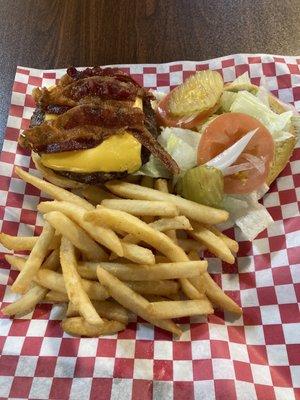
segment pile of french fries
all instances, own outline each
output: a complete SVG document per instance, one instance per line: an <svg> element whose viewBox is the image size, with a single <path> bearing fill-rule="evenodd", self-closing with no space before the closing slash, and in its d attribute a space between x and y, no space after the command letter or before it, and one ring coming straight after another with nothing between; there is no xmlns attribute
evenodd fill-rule
<svg viewBox="0 0 300 400"><path fill-rule="evenodd" d="M238 244L213 226L229 218L226 212L192 202L170 193L167 180L144 177L140 184L123 181L110 181L103 188L85 185L75 185L76 193L63 189L59 176L55 181L59 186L31 175L17 166L14 171L20 178L38 188L55 200L41 202L37 208L43 214L45 223L41 234L37 237L16 237L0 233L0 243L8 249L16 251L29 249L30 253L26 258L10 254L5 256L8 263L21 272L11 287L12 291L21 295L18 300L1 309L5 315L23 315L31 311L39 302L68 303L65 319L61 322L62 330L72 335L92 337L113 334L125 328L131 312L154 325L180 336L180 327L172 320L180 317L212 314L215 307L241 315L241 308L216 284L207 271L207 261L199 258L198 251L206 249L228 263L234 263L235 254L238 250Z"/></svg>

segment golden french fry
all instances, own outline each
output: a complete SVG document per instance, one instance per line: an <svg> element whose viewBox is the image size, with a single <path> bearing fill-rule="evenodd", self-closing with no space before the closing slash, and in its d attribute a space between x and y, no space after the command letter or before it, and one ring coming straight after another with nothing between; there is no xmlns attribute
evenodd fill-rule
<svg viewBox="0 0 300 400"><path fill-rule="evenodd" d="M234 240L230 238L221 232L215 227L212 226L206 227L217 236L221 238L231 251L231 252L236 253L238 252L239 248L239 247L238 243Z"/></svg>
<svg viewBox="0 0 300 400"><path fill-rule="evenodd" d="M52 170L46 167L41 163L39 155L33 152L32 152L31 156L37 170L41 172L44 178L51 183L62 188L75 189L84 188L86 185L83 183L66 178L57 174Z"/></svg>
<svg viewBox="0 0 300 400"><path fill-rule="evenodd" d="M91 222L87 222L84 218L85 213L85 209L73 203L62 201L50 201L48 202L43 202L38 205L38 210L43 213L46 213L54 211L58 211L64 214L72 220L88 233L94 240L102 245L115 252L118 256L123 257L123 251L121 242L118 236L111 229L105 228L101 226L97 226Z"/></svg>
<svg viewBox="0 0 300 400"><path fill-rule="evenodd" d="M235 259L228 247L220 237L216 235L208 229L201 225L195 222L191 222L194 229L193 231L189 231L189 233L194 239L199 241L203 245L207 247L209 251L228 263L232 265L235 261Z"/></svg>
<svg viewBox="0 0 300 400"><path fill-rule="evenodd" d="M205 280L206 292L207 297L216 305L222 309L236 314L240 315L242 314L242 310L229 296L225 294L222 290L217 284L211 277L208 272L203 274L203 279Z"/></svg>
<svg viewBox="0 0 300 400"><path fill-rule="evenodd" d="M67 293L64 281L62 274L56 272L51 270L45 269L40 269L35 276L33 280L41 286L45 287L51 290L65 294ZM107 292L98 282L82 279L82 284L83 288L87 293L90 299L95 300L105 300L109 296ZM5 258L12 266L21 271L24 267L26 259L9 255L5 255Z"/></svg>
<svg viewBox="0 0 300 400"><path fill-rule="evenodd" d="M136 216L148 216L169 217L173 217L178 216L178 211L177 207L173 204L168 202L162 201L133 200L119 199L106 199L102 201L101 205L108 208L123 211Z"/></svg>
<svg viewBox="0 0 300 400"><path fill-rule="evenodd" d="M99 266L112 274L121 280L140 281L154 281L171 279L187 278L200 275L207 270L207 261L192 261L173 263L164 263L153 265L143 265L127 264L103 262L98 263L86 262L78 262L78 271L81 276L88 279L95 279L97 267Z"/></svg>
<svg viewBox="0 0 300 400"><path fill-rule="evenodd" d="M45 220L55 228L57 232L58 232L70 240L72 244L82 252L88 260L95 261L99 261L105 259L107 259L107 255L101 247L91 239L89 235L80 227L64 214L58 211L52 211L44 215Z"/></svg>
<svg viewBox="0 0 300 400"><path fill-rule="evenodd" d="M9 316L17 314L25 314L31 311L37 304L43 300L48 291L48 289L40 286L32 282L32 287L19 299L13 303L8 305L1 310L3 314Z"/></svg>
<svg viewBox="0 0 300 400"><path fill-rule="evenodd" d="M127 243L123 241L120 243L122 244L123 252L123 257L134 262L138 264L147 264L151 265L155 264L155 258L151 250L132 243Z"/></svg>
<svg viewBox="0 0 300 400"><path fill-rule="evenodd" d="M38 178L28 173L19 167L15 167L15 173L22 179L26 182L31 184L52 197L57 200L69 201L82 207L86 209L86 210L90 210L94 209L94 206L85 200L78 196L62 188L60 188L48 182Z"/></svg>
<svg viewBox="0 0 300 400"><path fill-rule="evenodd" d="M128 313L126 309L116 302L107 300L103 301L97 301L93 300L92 303L98 314L102 317L107 319L112 320L118 321L127 325L128 323ZM66 316L69 317L78 316L78 308L76 308L72 302L69 302Z"/></svg>
<svg viewBox="0 0 300 400"><path fill-rule="evenodd" d="M60 250L60 258L63 275L65 283L66 290L70 301L74 306L78 308L80 315L90 324L95 325L100 324L103 322L101 318L93 306L86 292L84 291L81 279L79 274L77 271L77 261L75 255L75 250L72 243L64 236L62 238Z"/></svg>
<svg viewBox="0 0 300 400"><path fill-rule="evenodd" d="M193 220L207 224L217 224L226 221L228 218L228 212L199 204L169 193L165 193L149 188L142 187L138 185L130 184L125 182L111 181L104 185L113 193L122 197L143 200L150 200L167 201L176 205L179 209L180 213Z"/></svg>
<svg viewBox="0 0 300 400"><path fill-rule="evenodd" d="M144 187L153 188L154 180L152 177L146 176L142 176L140 184ZM152 216L145 216L141 218L144 222L148 223L148 224L154 221L154 217Z"/></svg>
<svg viewBox="0 0 300 400"><path fill-rule="evenodd" d="M140 240L149 244L159 251L171 260L175 262L182 261L189 261L189 259L183 250L178 246L166 235L158 231L156 231L144 222L140 220L136 217L124 212L116 210L112 210L101 207L93 211L86 213L86 220L94 220L95 222L102 223L116 229L120 229L128 233L134 234ZM196 289L184 278L180 278L180 282L185 293L188 296L192 299L199 299L199 294Z"/></svg>
<svg viewBox="0 0 300 400"><path fill-rule="evenodd" d="M181 248L180 248L169 238L164 234L155 230L136 217L125 212L117 210L113 210L102 207L98 207L95 211L87 212L85 215L86 220L91 221L109 226L113 229L119 229L125 232L133 234L140 240L149 244L173 261L188 261L188 257Z"/></svg>
<svg viewBox="0 0 300 400"><path fill-rule="evenodd" d="M211 304L208 300L204 299L202 300L194 300L172 301L163 301L152 303L148 306L147 310L153 318L161 319L178 318L186 316L191 316L207 314L212 314L214 311Z"/></svg>
<svg viewBox="0 0 300 400"><path fill-rule="evenodd" d="M35 306L44 299L48 292L48 289L41 286L37 284L32 282L31 286L27 292L18 300L2 309L2 312L6 315L12 315L19 314L24 315L34 309ZM40 268L43 269L48 269L55 270L59 267L60 263L59 256L59 249L56 249L50 253L50 254L43 263ZM22 257L11 256L7 255L7 260L18 260L15 262L19 262L18 259L20 259L22 264L25 265L26 259ZM13 262L9 264L13 264Z"/></svg>
<svg viewBox="0 0 300 400"><path fill-rule="evenodd" d="M75 317L71 318L68 318L62 321L61 325L63 330L64 331L69 334L75 336L98 337L102 335L112 335L120 331L125 329L126 325L118 321L111 321L103 320L103 323L100 325L90 325L87 321L80 317Z"/></svg>
<svg viewBox="0 0 300 400"><path fill-rule="evenodd" d="M165 193L169 193L169 190L167 181L164 179L158 179L155 181L154 188L157 190ZM166 232L166 235L176 243L177 243L177 239L176 230L171 230Z"/></svg>
<svg viewBox="0 0 300 400"><path fill-rule="evenodd" d="M13 284L11 288L13 292L20 293L24 293L28 289L31 282L33 278L41 267L42 263L48 252L50 244L54 236L55 231L51 225L46 222L43 228L43 230L32 250L28 258L25 263L24 267Z"/></svg>
<svg viewBox="0 0 300 400"><path fill-rule="evenodd" d="M180 281L182 289L184 293L189 299L194 300L202 300L204 296L203 297L203 293L199 292L197 288L194 286L192 282L193 280L198 278L199 277L194 277L196 278L183 279Z"/></svg>
<svg viewBox="0 0 300 400"><path fill-rule="evenodd" d="M38 239L38 236L26 237L28 236L12 236L4 233L0 233L0 243L5 247L10 250L19 251L28 250L32 250ZM60 238L58 235L54 235L53 239L49 245L49 250L55 249L55 248L59 246L60 242Z"/></svg>
<svg viewBox="0 0 300 400"><path fill-rule="evenodd" d="M44 269L55 270L59 268L60 264L59 253L59 249L54 249L50 254L43 263L40 269ZM24 268L26 260L29 258L27 257L21 257L13 255L5 255L5 258L8 263L13 267L19 270L21 270Z"/></svg>
<svg viewBox="0 0 300 400"><path fill-rule="evenodd" d="M171 280L159 280L157 281L125 281L126 285L134 291L142 295L147 294L153 294L166 296L174 294L179 291L179 285L177 281Z"/></svg>
<svg viewBox="0 0 300 400"><path fill-rule="evenodd" d="M167 181L164 179L158 178L160 179L156 179L154 183L154 189L165 193L169 193L169 190Z"/></svg>
<svg viewBox="0 0 300 400"><path fill-rule="evenodd" d="M185 252L189 252L194 250L197 251L203 251L205 248L206 247L202 245L198 242L200 241L193 240L192 238L187 239L181 238L183 239L178 239L178 244Z"/></svg>
<svg viewBox="0 0 300 400"><path fill-rule="evenodd" d="M211 300L211 302L220 308L227 311L240 315L242 314L242 309L227 295L223 291L211 277L208 272L205 272L196 278L192 278L192 280L198 280L198 282L195 282L195 285L200 292L205 293L207 297ZM190 259L195 260L199 259L198 253L192 251L189 255Z"/></svg>
<svg viewBox="0 0 300 400"><path fill-rule="evenodd" d="M193 229L188 219L184 216L177 216L173 218L165 218L159 219L149 224L150 227L158 231L163 232L169 231L172 230L191 230ZM135 236L131 234L129 234L125 236L123 240L127 242L134 243L139 243L139 239Z"/></svg>
<svg viewBox="0 0 300 400"><path fill-rule="evenodd" d="M149 294L151 295L144 295L144 296L149 302L166 301L169 299L166 297L162 297L164 296Z"/></svg>
<svg viewBox="0 0 300 400"><path fill-rule="evenodd" d="M177 325L171 320L164 320L158 321L152 318L149 318L149 314L146 310L150 303L144 298L133 291L127 285L123 283L108 272L98 266L97 271L97 275L99 280L107 289L112 297L121 304L121 305L137 314L154 325L156 325L162 328L170 331L180 336L181 332Z"/></svg>
<svg viewBox="0 0 300 400"><path fill-rule="evenodd" d="M68 294L59 292L51 290L46 294L44 301L50 303L64 303L69 301Z"/></svg>
<svg viewBox="0 0 300 400"><path fill-rule="evenodd" d="M80 190L80 192L86 199L90 201L94 204L96 205L101 204L102 200L107 199L114 198L118 198L118 197L109 192L104 190L101 188L97 186L87 185L85 188Z"/></svg>

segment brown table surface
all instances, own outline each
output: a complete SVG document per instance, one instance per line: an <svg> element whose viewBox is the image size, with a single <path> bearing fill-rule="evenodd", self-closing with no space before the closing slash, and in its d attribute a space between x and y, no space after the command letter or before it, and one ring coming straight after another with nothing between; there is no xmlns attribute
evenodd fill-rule
<svg viewBox="0 0 300 400"><path fill-rule="evenodd" d="M100 65L119 63L155 63L179 60L203 60L220 56L238 53L264 53L288 55L300 55L300 0L118 0L0 0L0 44L1 48L0 67L0 149L6 122L12 84L17 65L41 68L52 68L65 67L72 64L77 66Z"/></svg>

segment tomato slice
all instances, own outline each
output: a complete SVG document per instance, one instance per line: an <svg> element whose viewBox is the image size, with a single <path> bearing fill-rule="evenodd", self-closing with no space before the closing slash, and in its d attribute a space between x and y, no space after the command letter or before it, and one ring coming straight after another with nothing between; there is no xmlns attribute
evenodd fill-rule
<svg viewBox="0 0 300 400"><path fill-rule="evenodd" d="M168 104L170 96L172 92L170 92L159 102L156 115L157 115L157 121L159 125L171 127L178 127L188 129L194 128L214 113L218 109L218 105L215 106L198 114L193 116L181 117L176 117L172 116L169 110Z"/></svg>
<svg viewBox="0 0 300 400"><path fill-rule="evenodd" d="M257 157L264 162L264 168L256 168L253 164L248 170L224 177L224 192L230 194L245 194L254 191L266 181L274 155L274 141L268 129L258 120L245 114L239 113L226 113L219 116L210 123L205 130L200 140L198 150L198 164L201 165L206 163L231 146L238 140L250 131L257 128L259 128L234 164L237 165L248 162L247 154Z"/></svg>

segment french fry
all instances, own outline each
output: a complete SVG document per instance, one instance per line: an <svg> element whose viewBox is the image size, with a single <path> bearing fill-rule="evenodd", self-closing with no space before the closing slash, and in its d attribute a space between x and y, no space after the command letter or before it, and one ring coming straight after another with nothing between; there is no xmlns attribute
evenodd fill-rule
<svg viewBox="0 0 300 400"><path fill-rule="evenodd" d="M220 308L227 311L240 315L242 314L242 309L227 295L223 291L211 277L208 272L205 272L196 278L191 279L197 279L198 281L197 289L205 293L207 297L211 300L211 302ZM196 260L200 258L196 252L192 251L189 255L189 259Z"/></svg>
<svg viewBox="0 0 300 400"><path fill-rule="evenodd" d="M123 283L108 272L98 266L97 271L97 275L99 280L107 289L112 297L121 304L121 305L135 313L151 323L176 334L180 336L181 332L177 325L171 320L163 320L159 321L155 319L149 317L147 309L150 303L144 298L133 291L127 285Z"/></svg>
<svg viewBox="0 0 300 400"><path fill-rule="evenodd" d="M153 188L154 183L154 179L152 177L146 176L142 176L140 184L141 186L149 188ZM148 224L154 221L154 217L152 216L145 216L141 218L144 222L148 223Z"/></svg>
<svg viewBox="0 0 300 400"><path fill-rule="evenodd" d="M78 196L62 188L57 187L51 183L38 178L28 173L19 167L15 167L15 173L22 179L26 182L31 184L47 194L57 200L64 201L68 201L78 205L88 210L93 210L94 206L85 200Z"/></svg>
<svg viewBox="0 0 300 400"><path fill-rule="evenodd" d="M121 280L140 281L155 281L169 279L189 278L201 274L207 270L207 261L193 261L173 263L164 263L153 265L143 265L127 264L103 262L98 263L86 262L78 262L78 271L81 276L88 279L94 279L97 277L96 272L98 266L99 266L112 274Z"/></svg>
<svg viewBox="0 0 300 400"><path fill-rule="evenodd" d="M151 250L140 246L136 244L128 243L127 243L123 241L120 243L122 244L123 252L123 257L134 262L138 264L147 264L151 265L155 264L155 258Z"/></svg>
<svg viewBox="0 0 300 400"><path fill-rule="evenodd" d="M88 260L95 261L99 261L105 259L107 259L107 255L101 247L91 239L89 235L80 227L76 224L64 214L58 211L52 211L44 215L45 220L55 228L57 232L66 237L70 240L72 244L82 252Z"/></svg>
<svg viewBox="0 0 300 400"><path fill-rule="evenodd" d="M197 279L197 277L194 278L185 279L181 279L181 281L180 281L182 289L185 294L189 299L194 300L202 300L203 298L203 293L199 292L197 288L193 285L192 281L193 279Z"/></svg>
<svg viewBox="0 0 300 400"><path fill-rule="evenodd" d="M141 241L143 241L149 244L173 261L188 261L187 255L169 238L164 234L155 230L136 217L125 212L117 210L113 210L102 207L98 207L95 211L88 212L84 215L87 221L93 221L110 227L113 229L119 229L125 232L133 234Z"/></svg>
<svg viewBox="0 0 300 400"><path fill-rule="evenodd" d="M235 262L235 259L228 247L220 237L215 235L213 232L201 225L192 221L193 231L188 232L194 239L199 241L203 245L207 247L209 251L217 256L227 263L232 264Z"/></svg>
<svg viewBox="0 0 300 400"><path fill-rule="evenodd" d="M44 299L48 292L48 289L41 286L37 284L32 282L29 289L21 298L14 302L3 308L2 311L5 315L13 315L17 314L24 315L34 309L35 306ZM60 266L59 257L59 249L56 249L50 253L50 254L42 264L41 269L48 269L55 270ZM16 259L20 258L24 266L26 261L23 257L7 256L9 261L9 257Z"/></svg>
<svg viewBox="0 0 300 400"><path fill-rule="evenodd" d="M101 204L102 200L107 199L118 198L118 197L107 191L97 186L87 185L86 187L80 190L80 193L89 201L96 205Z"/></svg>
<svg viewBox="0 0 300 400"><path fill-rule="evenodd" d="M28 258L25 263L24 267L13 284L11 290L17 293L24 293L28 289L33 278L41 267L42 263L48 252L49 246L54 236L55 231L51 225L46 222L43 228L43 230L32 250Z"/></svg>
<svg viewBox="0 0 300 400"><path fill-rule="evenodd" d="M28 236L12 236L4 233L0 233L0 243L6 248L10 250L19 251L28 250L32 250L38 239L38 236L26 237ZM49 250L55 249L55 248L59 246L60 242L60 238L58 235L54 235L53 239L49 245Z"/></svg>
<svg viewBox="0 0 300 400"><path fill-rule="evenodd" d="M105 207L112 209L123 211L136 216L146 216L169 217L173 217L178 216L178 211L177 207L173 204L168 202L162 201L133 200L119 199L104 199L101 204Z"/></svg>
<svg viewBox="0 0 300 400"><path fill-rule="evenodd" d="M97 301L93 300L92 303L95 309L100 316L107 319L112 320L118 321L127 325L128 323L128 313L126 309L116 302L107 300L103 301ZM68 317L79 316L78 308L76 308L72 302L69 302L67 311L66 316Z"/></svg>
<svg viewBox="0 0 300 400"><path fill-rule="evenodd" d="M101 318L95 309L83 287L81 279L79 274L77 271L77 263L75 255L75 250L72 244L66 237L62 237L60 249L60 258L63 275L65 283L66 290L70 301L74 306L78 308L80 314L89 324L94 325L100 324L103 322Z"/></svg>
<svg viewBox="0 0 300 400"><path fill-rule="evenodd" d="M213 226L209 226L208 229L217 236L221 238L231 251L231 252L236 253L238 252L239 248L239 247L238 243L234 240L230 238L221 232L215 227Z"/></svg>
<svg viewBox="0 0 300 400"><path fill-rule="evenodd" d="M94 240L110 250L115 252L118 256L123 257L123 250L121 242L117 235L111 229L105 228L101 226L96 226L95 224L88 222L84 219L85 209L73 203L62 201L49 201L47 202L43 202L38 205L38 210L43 213L47 213L53 211L58 211L64 214L72 220L88 233Z"/></svg>
<svg viewBox="0 0 300 400"><path fill-rule="evenodd" d="M54 271L58 269L60 265L59 253L59 249L54 249L50 254L43 263L41 267L40 266L40 270L45 269L54 270ZM5 255L6 260L11 266L20 271L24 268L26 260L29 258L27 257L21 257L13 255Z"/></svg>
<svg viewBox="0 0 300 400"><path fill-rule="evenodd" d="M57 174L52 170L46 167L41 163L39 155L33 152L32 152L31 156L37 170L41 172L44 178L49 182L53 184L62 188L75 189L84 188L86 185L83 183L66 178Z"/></svg>
<svg viewBox="0 0 300 400"><path fill-rule="evenodd" d="M103 320L103 323L100 325L90 325L87 321L80 317L75 317L71 318L68 318L62 321L61 325L63 330L64 331L69 334L75 336L98 337L102 335L112 335L120 331L125 329L126 325L118 321L111 321Z"/></svg>
<svg viewBox="0 0 300 400"><path fill-rule="evenodd" d="M113 193L122 197L143 200L148 200L167 201L176 205L181 213L190 219L207 224L217 224L226 221L228 218L228 212L199 204L185 199L175 195L161 192L150 188L147 188L125 182L111 181L104 185Z"/></svg>
<svg viewBox="0 0 300 400"><path fill-rule="evenodd" d="M211 304L208 300L205 299L201 300L194 300L172 301L163 301L152 303L151 302L147 309L150 315L158 319L181 318L179 317L190 316L212 314L214 311Z"/></svg>
<svg viewBox="0 0 300 400"><path fill-rule="evenodd" d="M33 279L33 281L37 283L41 286L45 287L51 290L65 294L67 293L64 281L62 274L56 272L51 270L45 269L40 269ZM107 292L98 282L82 279L82 285L84 289L88 295L90 299L95 300L105 300L109 296ZM26 260L21 257L17 257L9 255L5 255L5 258L12 266L21 271L24 267Z"/></svg>
<svg viewBox="0 0 300 400"><path fill-rule="evenodd" d="M167 181L164 179L158 178L160 179L156 179L154 183L154 189L165 193L169 193L169 190Z"/></svg>
<svg viewBox="0 0 300 400"><path fill-rule="evenodd" d="M49 290L36 284L32 282L32 287L30 287L28 291L19 299L13 303L8 305L1 310L3 314L9 316L19 314L25 314L31 311L37 304L43 300L48 291Z"/></svg>
<svg viewBox="0 0 300 400"><path fill-rule="evenodd" d="M171 260L175 262L182 261L188 261L189 259L183 250L172 241L169 237L162 233L155 230L145 223L136 217L121 211L107 209L103 207L98 207L95 211L87 212L85 218L88 220L94 220L95 222L102 223L116 229L120 229L128 233L134 234L140 240L149 244L159 251ZM192 299L199 299L199 294L195 288L185 278L181 278L180 282L185 293L188 296Z"/></svg>
<svg viewBox="0 0 300 400"><path fill-rule="evenodd" d="M166 296L174 294L179 291L179 285L177 281L171 280L160 280L156 281L129 281L123 282L130 288L134 291L142 295L147 294L152 294Z"/></svg>
<svg viewBox="0 0 300 400"><path fill-rule="evenodd" d="M158 179L155 181L154 188L157 190L165 193L169 193L168 184L166 180L164 179ZM166 232L166 235L176 243L177 243L177 239L176 230L171 230Z"/></svg>
<svg viewBox="0 0 300 400"><path fill-rule="evenodd" d="M46 295L44 300L45 302L54 303L64 303L69 301L68 295L65 293L58 292L53 290L50 290Z"/></svg>
<svg viewBox="0 0 300 400"><path fill-rule="evenodd" d="M173 218L165 218L159 219L149 224L150 227L158 231L163 232L180 229L181 230L191 230L193 229L188 219L184 216L177 216ZM134 243L139 243L139 239L135 236L131 234L129 234L125 236L123 240L127 242Z"/></svg>
<svg viewBox="0 0 300 400"><path fill-rule="evenodd" d="M178 239L178 244L184 251L188 253L193 250L198 251L202 251L206 248L197 241L190 238L188 239L181 238L183 239Z"/></svg>
<svg viewBox="0 0 300 400"><path fill-rule="evenodd" d="M225 294L222 290L217 284L211 277L208 272L203 274L203 279L205 280L206 292L207 297L216 305L222 309L239 315L242 315L242 310L229 296Z"/></svg>

